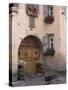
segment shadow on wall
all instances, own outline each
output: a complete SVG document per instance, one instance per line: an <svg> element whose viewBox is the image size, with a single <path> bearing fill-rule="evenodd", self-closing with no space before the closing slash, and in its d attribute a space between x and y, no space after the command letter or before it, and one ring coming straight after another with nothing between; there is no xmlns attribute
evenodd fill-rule
<svg viewBox="0 0 68 90"><path fill-rule="evenodd" d="M48 68L54 69L60 71L65 71L66 69L66 55L61 54L57 54L53 56L46 56L44 60L46 65L45 66L46 69L50 69Z"/></svg>

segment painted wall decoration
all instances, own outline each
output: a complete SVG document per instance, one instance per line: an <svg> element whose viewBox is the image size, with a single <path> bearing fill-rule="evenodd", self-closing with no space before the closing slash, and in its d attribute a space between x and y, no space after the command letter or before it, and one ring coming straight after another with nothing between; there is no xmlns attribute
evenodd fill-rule
<svg viewBox="0 0 68 90"><path fill-rule="evenodd" d="M37 17L38 15L38 5L31 4L27 4L26 7L26 13L31 16Z"/></svg>

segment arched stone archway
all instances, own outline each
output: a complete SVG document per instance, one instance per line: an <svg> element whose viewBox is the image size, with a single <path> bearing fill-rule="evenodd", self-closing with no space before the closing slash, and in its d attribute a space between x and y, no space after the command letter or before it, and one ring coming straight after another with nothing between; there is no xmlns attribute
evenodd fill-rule
<svg viewBox="0 0 68 90"><path fill-rule="evenodd" d="M40 40L40 39L35 36L31 35L30 35L26 37L21 41L21 42L18 49L18 64L22 64L27 71L29 75L35 74L36 68L36 62L39 62L42 57L41 58L42 54L42 49L43 51L42 47L43 49L42 44Z"/></svg>

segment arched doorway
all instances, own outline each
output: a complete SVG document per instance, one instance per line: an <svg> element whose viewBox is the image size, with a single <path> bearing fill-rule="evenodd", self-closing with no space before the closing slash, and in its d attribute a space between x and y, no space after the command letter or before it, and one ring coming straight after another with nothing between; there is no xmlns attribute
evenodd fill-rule
<svg viewBox="0 0 68 90"><path fill-rule="evenodd" d="M42 45L40 40L35 36L29 36L25 37L21 42L18 50L18 63L22 64L27 71L29 75L35 74L36 68L36 62L40 61L41 56L42 52Z"/></svg>

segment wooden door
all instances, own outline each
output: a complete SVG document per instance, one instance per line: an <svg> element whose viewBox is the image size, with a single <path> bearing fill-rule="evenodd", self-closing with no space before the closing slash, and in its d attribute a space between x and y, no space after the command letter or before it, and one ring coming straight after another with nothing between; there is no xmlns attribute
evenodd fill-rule
<svg viewBox="0 0 68 90"><path fill-rule="evenodd" d="M36 41L34 37L30 36L26 37L21 43L19 48L19 52L18 59L24 61L25 63L23 65L30 75L34 74L36 70L36 62L40 60L40 48L37 41Z"/></svg>
<svg viewBox="0 0 68 90"><path fill-rule="evenodd" d="M38 61L40 57L40 53L38 47L34 47L30 46L32 47L26 46L25 46L21 48L20 51L20 59L25 62L24 67L28 72L29 76L30 75L34 74L36 70L36 65L34 64Z"/></svg>

